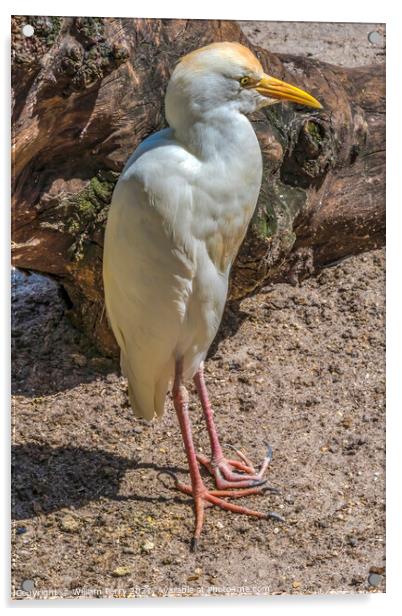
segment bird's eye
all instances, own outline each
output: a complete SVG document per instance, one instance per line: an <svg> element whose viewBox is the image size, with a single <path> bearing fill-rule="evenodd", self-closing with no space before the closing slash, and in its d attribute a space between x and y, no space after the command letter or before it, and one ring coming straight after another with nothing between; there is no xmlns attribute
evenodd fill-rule
<svg viewBox="0 0 402 616"><path fill-rule="evenodd" d="M250 82L251 81L250 77L246 76L244 76L239 79L239 81L241 86L247 86Z"/></svg>

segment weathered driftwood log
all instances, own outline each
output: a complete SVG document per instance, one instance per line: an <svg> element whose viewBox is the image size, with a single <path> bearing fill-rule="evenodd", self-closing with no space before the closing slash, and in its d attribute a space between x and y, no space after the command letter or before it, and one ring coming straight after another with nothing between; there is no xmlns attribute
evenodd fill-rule
<svg viewBox="0 0 402 616"><path fill-rule="evenodd" d="M232 273L231 298L240 298L270 281L299 279L344 256L376 247L384 243L385 92L383 66L345 69L300 57L273 55L264 49L252 47L234 22L80 18L13 18L12 50L13 126L13 173L12 258L17 267L49 274L59 281L67 296L75 322L105 351L111 353L115 347L105 316L101 275L103 231L113 186L129 154L146 136L164 126L163 101L166 84L176 61L185 53L210 42L222 40L240 41L254 49L267 72L307 89L324 104L323 110L313 111L291 105L277 105L261 111L252 118L264 155L264 178L258 207ZM22 37L21 25L28 22L36 28L32 38Z"/></svg>

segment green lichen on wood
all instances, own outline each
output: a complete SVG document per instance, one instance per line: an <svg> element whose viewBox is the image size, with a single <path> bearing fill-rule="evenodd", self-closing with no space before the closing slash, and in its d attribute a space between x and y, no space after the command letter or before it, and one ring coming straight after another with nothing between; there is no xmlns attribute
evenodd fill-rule
<svg viewBox="0 0 402 616"><path fill-rule="evenodd" d="M75 40L65 47L60 63L59 79L67 82L62 90L64 97L68 97L71 93L88 89L98 83L127 59L129 54L127 48L116 42L109 43L105 27L105 20L101 18L79 18L73 20L71 27L71 33Z"/></svg>
<svg viewBox="0 0 402 616"><path fill-rule="evenodd" d="M34 35L39 37L46 42L46 45L50 47L55 41L61 29L63 18L61 17L54 16L52 17L37 17L33 19L33 24L35 32Z"/></svg>
<svg viewBox="0 0 402 616"><path fill-rule="evenodd" d="M314 140L318 143L322 140L322 135L318 125L314 122L310 121L305 124L305 129Z"/></svg>
<svg viewBox="0 0 402 616"><path fill-rule="evenodd" d="M63 24L63 17L33 16L12 16L12 35L11 45L12 51L12 61L17 65L23 65L25 70L38 65L41 58L55 42ZM28 37L23 34L23 26L30 25L34 28L34 33L32 37Z"/></svg>
<svg viewBox="0 0 402 616"><path fill-rule="evenodd" d="M66 212L64 231L70 234L74 238L69 250L72 260L78 261L83 258L85 251L85 245L90 239L92 234L98 226L101 227L105 222L114 187L119 174L108 170L102 170L97 173L83 190L76 194L65 198L61 201L59 206Z"/></svg>
<svg viewBox="0 0 402 616"><path fill-rule="evenodd" d="M270 238L275 234L277 227L276 219L273 213L267 210L263 212L259 212L255 219L254 223L258 236L264 238Z"/></svg>
<svg viewBox="0 0 402 616"><path fill-rule="evenodd" d="M277 178L263 184L264 194L262 200L264 205L257 208L256 214L253 223L255 231L260 238L270 238L286 229L292 229L294 220L304 207L307 199L305 191L295 187L289 186L283 183Z"/></svg>
<svg viewBox="0 0 402 616"><path fill-rule="evenodd" d="M74 33L81 39L84 44L93 44L104 38L105 30L105 19L100 17L78 17L74 19Z"/></svg>

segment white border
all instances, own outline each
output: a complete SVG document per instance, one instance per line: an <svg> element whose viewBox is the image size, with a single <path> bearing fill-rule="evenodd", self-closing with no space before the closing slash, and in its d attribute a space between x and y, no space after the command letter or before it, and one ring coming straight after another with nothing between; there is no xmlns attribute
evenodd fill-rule
<svg viewBox="0 0 402 616"><path fill-rule="evenodd" d="M256 0L249 0L237 3L232 0L202 0L198 2L181 2L177 0L148 0L138 3L133 0L117 0L110 4L86 1L72 0L65 4L57 4L48 0L20 0L19 2L9 3L12 14L55 15L80 15L126 17L142 17L211 19L259 20L282 21L304 21L373 22L386 22L390 12L395 12L392 2L387 0L377 3L371 3L361 0L352 2L347 0L336 0L336 2L325 2L317 0L290 0L266 3Z"/></svg>
<svg viewBox="0 0 402 616"><path fill-rule="evenodd" d="M340 610L378 616L378 609L396 609L402 568L401 516L402 512L400 493L402 414L399 385L402 373L401 343L402 301L401 295L402 221L400 198L402 169L400 152L402 135L400 113L402 99L401 84L401 21L395 1L383 0L377 3L364 1L338 0L284 0L279 2L250 0L246 2L202 0L198 3L181 3L176 0L150 0L140 3L115 0L108 5L95 2L71 0L63 6L50 1L31 0L11 3L6 0L1 7L3 87L1 96L3 133L0 168L4 178L3 189L1 260L1 279L2 297L7 299L9 291L8 251L9 233L8 201L10 180L9 171L9 14L78 15L243 19L279 21L319 21L387 23L387 306L387 562L387 595L375 595L284 596L263 598L155 600L147 599L142 601L110 600L72 601L9 602L9 501L9 421L7 411L9 400L9 364L7 344L8 337L9 303L2 301L3 350L0 388L4 398L2 435L4 442L2 458L5 512L2 536L3 543L1 565L1 595L5 609L17 609L28 612L45 609L64 608L79 613L93 608L111 610L126 608L138 611L159 608L169 614L177 610L192 610L196 613L206 608L229 608L235 615L250 607L256 614L279 608L285 615L294 609L299 614L332 613L338 616Z"/></svg>

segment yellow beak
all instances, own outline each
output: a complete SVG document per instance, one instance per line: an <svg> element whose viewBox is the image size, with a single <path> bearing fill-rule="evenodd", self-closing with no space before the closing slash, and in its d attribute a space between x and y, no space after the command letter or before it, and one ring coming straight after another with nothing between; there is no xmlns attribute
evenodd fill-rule
<svg viewBox="0 0 402 616"><path fill-rule="evenodd" d="M323 106L311 95L299 88L291 85L285 82L265 74L264 75L261 80L256 84L255 89L264 96L271 98L282 100L285 100L319 109Z"/></svg>

